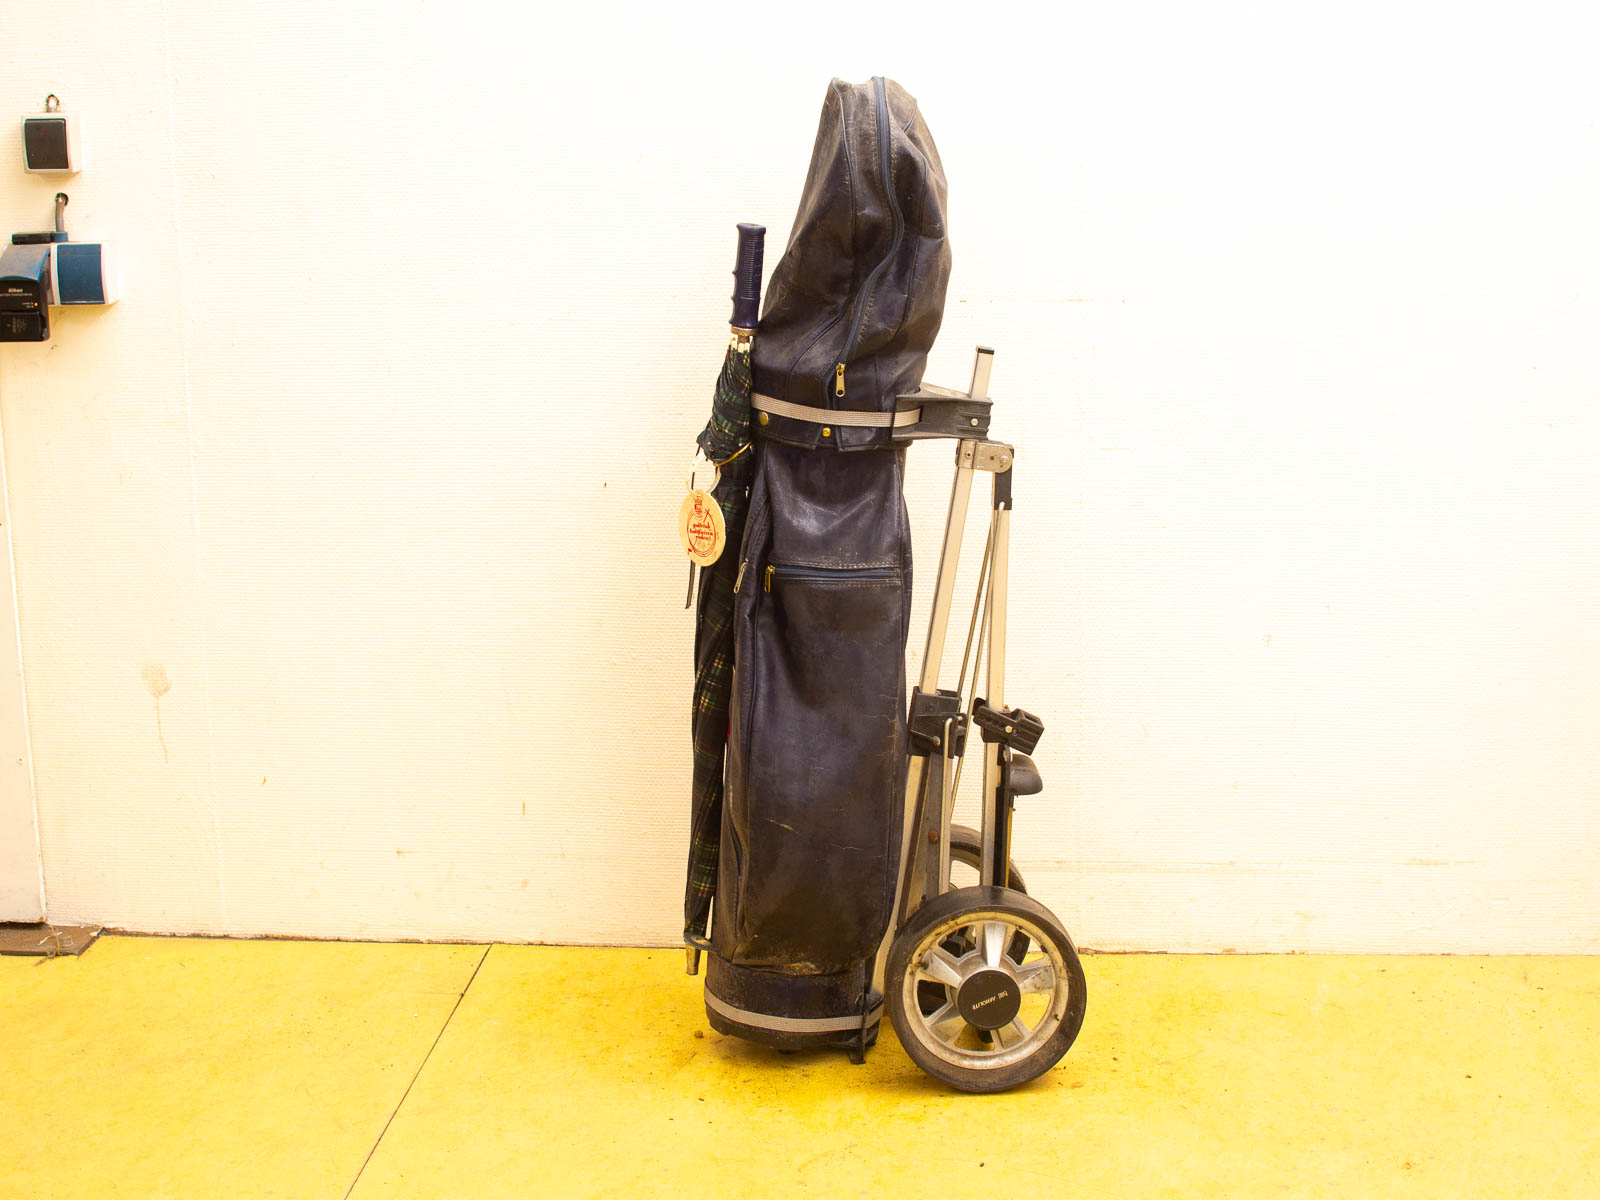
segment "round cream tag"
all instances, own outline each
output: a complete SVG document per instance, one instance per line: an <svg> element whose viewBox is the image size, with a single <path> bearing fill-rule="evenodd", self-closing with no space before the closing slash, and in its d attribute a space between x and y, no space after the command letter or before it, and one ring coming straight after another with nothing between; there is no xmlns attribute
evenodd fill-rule
<svg viewBox="0 0 1600 1200"><path fill-rule="evenodd" d="M680 507L679 520L680 542L691 560L702 568L711 566L721 555L726 545L726 525L720 507L710 493L702 490L691 490Z"/></svg>

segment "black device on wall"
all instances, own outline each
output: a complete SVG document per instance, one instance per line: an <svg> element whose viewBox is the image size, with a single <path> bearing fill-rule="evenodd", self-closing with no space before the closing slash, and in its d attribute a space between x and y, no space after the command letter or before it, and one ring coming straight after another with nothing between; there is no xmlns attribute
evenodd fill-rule
<svg viewBox="0 0 1600 1200"><path fill-rule="evenodd" d="M50 245L9 245L0 254L0 342L45 341L50 338L49 309L51 301Z"/></svg>
<svg viewBox="0 0 1600 1200"><path fill-rule="evenodd" d="M63 111L57 97L53 94L46 98L44 113L23 115L22 134L24 169L31 173L66 175L77 174L83 167L83 145L76 114Z"/></svg>

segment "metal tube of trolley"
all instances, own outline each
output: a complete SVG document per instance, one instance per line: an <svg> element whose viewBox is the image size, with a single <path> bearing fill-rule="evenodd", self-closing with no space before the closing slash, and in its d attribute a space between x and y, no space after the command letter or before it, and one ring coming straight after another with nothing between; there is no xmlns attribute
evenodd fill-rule
<svg viewBox="0 0 1600 1200"><path fill-rule="evenodd" d="M924 693L937 690L968 512L977 449L981 442L966 438L957 443L955 472L919 683ZM926 756L911 754L908 763L899 869L892 913L896 914L887 932L875 965L874 984L881 989L890 945L897 928L907 887L917 878L916 870L923 848L915 837L918 798L926 782L928 769ZM986 400L993 358L993 348L978 346L968 397ZM940 888L948 879L948 845L950 813L943 811L940 822ZM943 794L937 800L943 807Z"/></svg>
<svg viewBox="0 0 1600 1200"><path fill-rule="evenodd" d="M994 517L994 543L990 582L990 611L987 653L986 702L992 710L1004 708L1004 687L1010 508L1000 506L999 494L1008 477L998 473L994 478L997 496ZM985 741L984 746L984 813L981 876L982 884L1006 886L1006 852L1004 829L1008 814L1003 811L1001 743Z"/></svg>
<svg viewBox="0 0 1600 1200"><path fill-rule="evenodd" d="M947 517L947 522L919 682L920 688L927 693L937 689L973 479L972 454L961 455L961 448L974 444L964 441L958 444L957 465ZM912 754L909 759L905 792L900 864L892 913L899 915L922 848L914 838L919 795L928 775L926 756ZM895 931L893 921L878 959L877 967L880 978L889 943Z"/></svg>

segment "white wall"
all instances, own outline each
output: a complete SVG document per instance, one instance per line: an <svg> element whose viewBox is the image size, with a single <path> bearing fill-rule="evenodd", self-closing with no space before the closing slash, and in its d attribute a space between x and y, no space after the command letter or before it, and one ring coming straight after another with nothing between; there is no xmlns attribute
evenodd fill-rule
<svg viewBox="0 0 1600 1200"><path fill-rule="evenodd" d="M50 91L82 113L93 138L91 169L66 183L74 231L115 233L127 258L128 297L112 310L60 313L49 345L0 347L0 393L49 916L146 930L672 943L678 928L688 789L689 618L671 519L723 345L734 222L762 220L782 250L828 78L890 73L920 98L949 173L955 274L930 380L962 383L973 344L995 344L996 433L1019 444L1011 697L1044 715L1046 797L1024 804L1015 846L1033 887L1091 947L1568 951L1600 950L1600 638L1596 638L1600 424L1600 99L1582 10L1265 6L1256 11L1098 5L1042 10L738 6L715 10L424 3L58 3L0 7L0 114L35 110ZM926 586L949 468L945 450L917 448L911 490ZM44 227L58 182L30 176L0 168L0 212L14 230Z"/></svg>
<svg viewBox="0 0 1600 1200"><path fill-rule="evenodd" d="M0 922L35 923L43 918L42 866L39 848L22 675L14 590L0 581ZM10 521L0 496L0 569L11 575ZM0 463L0 489L4 481L3 463Z"/></svg>

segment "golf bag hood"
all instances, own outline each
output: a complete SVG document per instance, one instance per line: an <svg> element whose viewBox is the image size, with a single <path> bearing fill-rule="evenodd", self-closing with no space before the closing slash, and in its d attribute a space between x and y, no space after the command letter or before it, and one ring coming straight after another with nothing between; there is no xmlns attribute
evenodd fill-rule
<svg viewBox="0 0 1600 1200"><path fill-rule="evenodd" d="M896 395L916 391L941 322L952 256L946 239L946 184L938 153L914 98L894 82L880 78L859 85L832 81L824 105L811 162L787 248L770 276L753 355L755 393L814 408L885 412L894 410ZM829 443L841 449L883 447L892 441L891 428L842 427L823 439L821 425L771 413L762 434L771 439L806 448Z"/></svg>
<svg viewBox="0 0 1600 1200"><path fill-rule="evenodd" d="M872 988L874 959L890 926L898 872L906 769L905 650L910 613L911 549L903 487L904 449L889 426L840 425L834 412L892 413L898 394L916 391L942 312L950 258L944 235L945 184L933 143L909 94L879 78L863 85L831 84L792 238L769 283L754 346L755 469L733 598L734 664L721 836L706 988L708 1020L719 1031L784 1047L839 1045L860 1052L875 1039L882 1003Z"/></svg>

